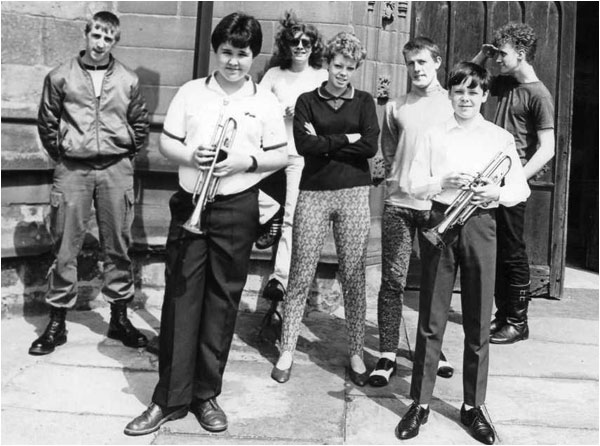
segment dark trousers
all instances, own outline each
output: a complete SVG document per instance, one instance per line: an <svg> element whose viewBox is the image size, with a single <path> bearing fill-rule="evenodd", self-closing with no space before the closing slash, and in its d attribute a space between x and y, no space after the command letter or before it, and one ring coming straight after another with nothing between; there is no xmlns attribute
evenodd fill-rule
<svg viewBox="0 0 600 446"><path fill-rule="evenodd" d="M190 216L194 207L191 201L191 195L181 190L171 196L170 205L172 218L168 234L165 273L165 294L161 317L159 367L159 380L151 400L163 407L169 407L189 404L193 399L204 400L217 396L221 393L222 379L234 331L238 307L246 279L252 245L258 233L258 214L257 189L253 188L239 194L217 198L214 203L210 203L202 216L206 235L195 235L180 227Z"/></svg>
<svg viewBox="0 0 600 446"><path fill-rule="evenodd" d="M524 237L526 202L522 202L512 207L499 206L497 210L497 260L495 300L499 310L508 304L511 297L510 286L520 288L530 284L530 275L529 264Z"/></svg>
<svg viewBox="0 0 600 446"><path fill-rule="evenodd" d="M105 298L110 302L131 300L134 295L134 285L130 258L128 253L131 237L130 232L134 216L133 167L129 158L124 158L104 169L95 169L77 160L63 159L55 167L52 188L50 194L50 205L49 224L54 244L55 260L48 273L48 291L46 295L47 303L55 307L73 308L77 298L77 257L82 247L88 224L92 214L92 203L95 209L103 257L104 283L102 290Z"/></svg>
<svg viewBox="0 0 600 446"><path fill-rule="evenodd" d="M492 310L496 253L496 243L495 234L496 228L494 210L477 212L461 227L455 227L446 247L441 250L434 247L426 241L422 241L422 270L417 337L410 392L412 398L420 404L428 404L432 397L443 338L449 313L454 282L458 268L460 268L462 322L464 334L463 371L463 381L464 403L473 406L480 406L485 400L489 360L489 339L490 319ZM445 207L434 202L429 225L433 226L441 221Z"/></svg>

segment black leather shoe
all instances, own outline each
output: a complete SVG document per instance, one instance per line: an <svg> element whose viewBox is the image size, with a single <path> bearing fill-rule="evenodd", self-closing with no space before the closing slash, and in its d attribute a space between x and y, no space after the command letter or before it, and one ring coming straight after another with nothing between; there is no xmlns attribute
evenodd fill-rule
<svg viewBox="0 0 600 446"><path fill-rule="evenodd" d="M268 281L263 291L262 297L267 300L280 302L284 299L286 292L285 288L281 282L274 278Z"/></svg>
<svg viewBox="0 0 600 446"><path fill-rule="evenodd" d="M258 238L255 243L257 248L262 250L268 248L272 246L278 241L281 236L281 232L283 223L284 207L282 206L276 213L268 222L263 225L263 232Z"/></svg>
<svg viewBox="0 0 600 446"><path fill-rule="evenodd" d="M419 428L427 422L430 410L429 407L425 408L421 407L417 402L413 402L406 414L402 418L395 430L396 437L402 440L409 439L417 436L419 432Z"/></svg>
<svg viewBox="0 0 600 446"><path fill-rule="evenodd" d="M111 304L111 317L107 337L121 341L126 346L136 348L146 347L148 343L146 336L133 326L127 315L127 303L120 301Z"/></svg>
<svg viewBox="0 0 600 446"><path fill-rule="evenodd" d="M349 368L349 376L351 381L356 385L360 387L362 387L366 385L369 380L369 373L366 369L364 373L359 373L353 370L351 366Z"/></svg>
<svg viewBox="0 0 600 446"><path fill-rule="evenodd" d="M280 369L275 366L273 368L271 374L271 378L279 383L284 383L286 382L290 379L293 363L289 368L284 370Z"/></svg>
<svg viewBox="0 0 600 446"><path fill-rule="evenodd" d="M443 352L440 352L440 360L438 364L437 376L444 378L450 378L453 376L454 370L453 366L448 362Z"/></svg>
<svg viewBox="0 0 600 446"><path fill-rule="evenodd" d="M375 369L371 373L369 377L368 382L371 386L378 387L382 387L388 385L391 377L396 373L397 369L397 365L395 361L392 361L386 358L380 358L377 363Z"/></svg>
<svg viewBox="0 0 600 446"><path fill-rule="evenodd" d="M221 432L227 429L228 423L226 415L217 403L216 398L212 398L204 401L194 401L192 404L191 409L197 418L201 426L209 432Z"/></svg>
<svg viewBox="0 0 600 446"><path fill-rule="evenodd" d="M147 351L158 356L160 351L160 341L159 334L148 341L148 343L146 347L146 351Z"/></svg>
<svg viewBox="0 0 600 446"><path fill-rule="evenodd" d="M43 334L32 343L29 349L29 355L45 355L53 352L57 346L64 345L67 341L67 333L65 321L67 308L58 308L52 307L50 311L50 320Z"/></svg>
<svg viewBox="0 0 600 446"><path fill-rule="evenodd" d="M494 432L492 427L485 417L480 407L476 407L467 411L463 403L461 410L461 420L462 424L468 427L471 434L475 439L485 444L492 445L495 440Z"/></svg>
<svg viewBox="0 0 600 446"><path fill-rule="evenodd" d="M178 406L171 408L163 409L158 404L152 403L142 414L135 418L125 427L124 432L126 435L135 436L150 434L158 430L165 422L185 417L188 411L187 406Z"/></svg>

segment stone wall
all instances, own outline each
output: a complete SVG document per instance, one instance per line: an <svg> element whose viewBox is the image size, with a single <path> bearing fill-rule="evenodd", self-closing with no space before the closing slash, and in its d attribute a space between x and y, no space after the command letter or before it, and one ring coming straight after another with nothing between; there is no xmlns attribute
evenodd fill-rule
<svg viewBox="0 0 600 446"><path fill-rule="evenodd" d="M83 31L86 21L98 10L109 10L119 15L122 26L122 38L113 53L138 73L151 113L151 133L147 146L137 157L135 184L136 196L132 254L136 278L136 305L159 305L162 298L164 244L169 217L166 204L176 185L176 168L158 153L158 139L167 107L179 86L194 77L194 51L198 3L185 1L133 2L2 2L2 245L2 315L39 311L46 283L45 274L52 260L50 238L44 222L47 211L53 164L44 151L37 135L35 121L44 76L51 68L72 57L84 47ZM261 21L264 37L262 51L255 62L251 74L259 81L269 60L279 19L291 6L302 20L316 24L327 39L342 30L354 31L368 49L367 61L357 75L356 86L377 95L383 78L390 84L390 96L406 90L406 75L400 49L409 36L410 10L403 2L341 2L214 2L212 27L227 13L239 10L252 14ZM93 217L80 260L80 309L103 304L103 299L97 299L101 282L97 229ZM339 284L335 278L337 265L331 236L326 244L311 295L311 305L324 310L334 309L340 302ZM272 252L253 251L253 262L244 299L244 308L257 309L257 298L270 272ZM372 225L369 253L370 272L376 270L380 259L380 222L383 191L381 187L371 189ZM378 274L373 273L373 280L379 284ZM379 103L385 103L385 93ZM381 104L377 109L381 119Z"/></svg>

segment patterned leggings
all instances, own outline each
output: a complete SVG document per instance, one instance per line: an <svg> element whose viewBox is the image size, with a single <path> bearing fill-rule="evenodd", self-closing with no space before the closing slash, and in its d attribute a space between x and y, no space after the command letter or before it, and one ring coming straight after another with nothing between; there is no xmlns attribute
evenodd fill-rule
<svg viewBox="0 0 600 446"><path fill-rule="evenodd" d="M378 323L380 339L380 352L396 352L398 347L400 323L402 315L404 289L406 285L407 275L416 229L424 228L429 218L430 211L422 211L385 204L382 221L382 281L378 299Z"/></svg>
<svg viewBox="0 0 600 446"><path fill-rule="evenodd" d="M338 190L312 191L301 190L299 196L294 218L292 256L288 292L284 302L282 338L282 351L294 353L309 289L314 277L324 241L329 229L329 222L333 221L333 232L339 263L340 277L343 293L346 321L349 338L349 354L363 356L366 311L365 264L370 223L369 196L369 186L364 186Z"/></svg>

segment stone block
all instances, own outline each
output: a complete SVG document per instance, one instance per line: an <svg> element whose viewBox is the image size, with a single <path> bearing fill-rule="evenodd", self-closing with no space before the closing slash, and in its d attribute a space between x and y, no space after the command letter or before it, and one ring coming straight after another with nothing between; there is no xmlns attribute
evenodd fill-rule
<svg viewBox="0 0 600 446"><path fill-rule="evenodd" d="M141 86L141 91L146 101L147 106L150 113L152 121L158 121L163 122L169 106L178 89L176 86L161 86L157 83L150 84L150 82L161 82L158 78L148 74L145 70L138 69L137 71L141 82L144 82Z"/></svg>
<svg viewBox="0 0 600 446"><path fill-rule="evenodd" d="M10 1L2 3L2 15L8 12L25 15L45 17L53 17L61 19L78 20L87 20L92 17L95 12L103 10L113 11L113 1L96 1L76 2L58 1L54 2L40 1Z"/></svg>
<svg viewBox="0 0 600 446"><path fill-rule="evenodd" d="M192 18L171 16L149 16L129 14L125 14L120 17L122 32L122 36L119 45L123 47L137 47L161 49L163 48L172 49L181 49L194 50L195 44L196 18ZM176 6L176 2L131 2L139 5L144 4L153 5L157 3L168 3ZM157 30L169 30L169 32L161 32Z"/></svg>
<svg viewBox="0 0 600 446"><path fill-rule="evenodd" d="M43 62L45 66L54 67L78 55L81 50L85 49L85 36L84 38L85 21L60 20L47 16L44 20L43 40L40 42L43 54Z"/></svg>
<svg viewBox="0 0 600 446"><path fill-rule="evenodd" d="M323 24L319 24L319 30L323 36L325 43L332 38L338 33L343 31L348 32L354 32L354 26L346 22L346 24L338 23L340 24L331 23Z"/></svg>
<svg viewBox="0 0 600 446"><path fill-rule="evenodd" d="M46 156L40 140L38 134L36 125L25 125L18 123L3 123L1 135L2 153L2 162L10 160L14 163L21 159L28 159L33 156L45 158Z"/></svg>
<svg viewBox="0 0 600 446"><path fill-rule="evenodd" d="M119 1L117 4L117 8L120 13L147 14L158 15L175 15L177 12L177 6L178 2L172 1L153 1L149 2L127 1Z"/></svg>
<svg viewBox="0 0 600 446"><path fill-rule="evenodd" d="M160 86L167 86L178 87L192 78L194 52L186 50L155 49L149 48L129 48L116 46L114 52L115 56L134 71L143 70L150 74L156 79L160 79Z"/></svg>
<svg viewBox="0 0 600 446"><path fill-rule="evenodd" d="M41 64L44 59L41 43L42 39L43 26L45 19L41 17L24 16L16 13L6 13L4 10L4 5L12 2L3 2L2 7L1 25L2 31L2 49L1 53L2 65L7 64L32 65Z"/></svg>
<svg viewBox="0 0 600 446"><path fill-rule="evenodd" d="M29 117L36 118L42 91L44 79L49 70L48 67L37 65L32 66L2 63L2 106L3 116L5 116L4 111L8 108L25 108L31 111Z"/></svg>
<svg viewBox="0 0 600 446"><path fill-rule="evenodd" d="M404 61L402 53L402 47L403 43L398 34L385 31L381 31L379 34L379 38L377 60L384 63L393 63L398 64Z"/></svg>
<svg viewBox="0 0 600 446"><path fill-rule="evenodd" d="M198 3L193 1L181 1L180 4L180 13L182 16L191 17L196 17L198 13Z"/></svg>

